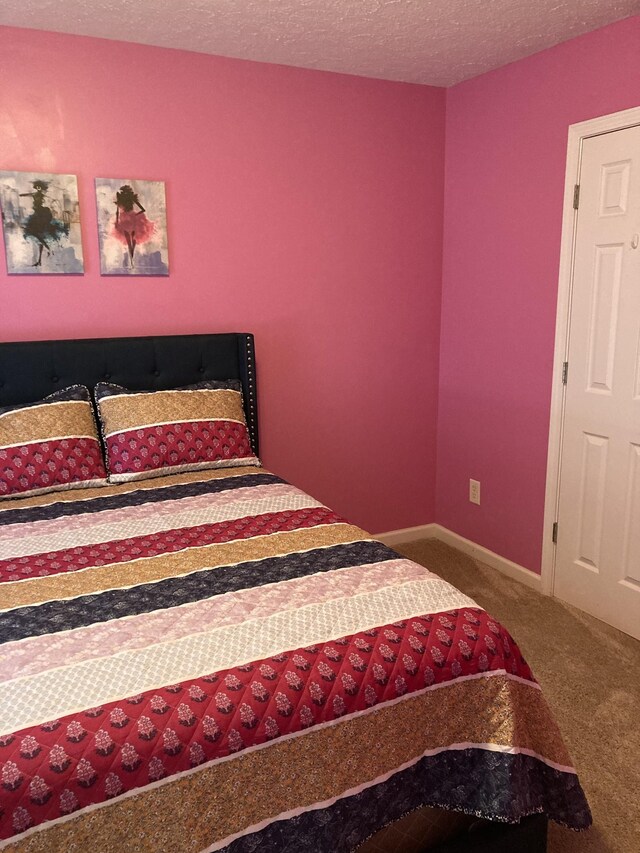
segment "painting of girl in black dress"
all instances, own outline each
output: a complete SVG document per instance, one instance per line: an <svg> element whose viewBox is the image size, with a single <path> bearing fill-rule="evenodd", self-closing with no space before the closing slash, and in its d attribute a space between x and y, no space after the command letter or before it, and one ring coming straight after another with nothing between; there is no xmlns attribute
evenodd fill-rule
<svg viewBox="0 0 640 853"><path fill-rule="evenodd" d="M6 253L7 271L11 274L77 274L83 272L83 256L81 239L77 181L74 175L39 174L19 172L0 172L0 198Z"/></svg>
<svg viewBox="0 0 640 853"><path fill-rule="evenodd" d="M163 182L122 179L96 178L96 190L101 266L102 275L168 275L168 261L165 190Z"/></svg>

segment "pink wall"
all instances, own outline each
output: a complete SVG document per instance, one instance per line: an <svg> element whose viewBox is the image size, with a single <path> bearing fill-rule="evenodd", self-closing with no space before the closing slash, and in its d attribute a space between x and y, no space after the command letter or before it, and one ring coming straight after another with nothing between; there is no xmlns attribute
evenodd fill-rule
<svg viewBox="0 0 640 853"><path fill-rule="evenodd" d="M445 94L442 90L34 31L0 28L0 168L77 173L82 204L86 274L82 278L7 277L0 257L0 340L250 329L257 335L264 463L371 530L381 531L434 520L534 570L539 571L566 136L569 123L640 104L640 19L634 17L457 86L448 91L440 382L438 398ZM167 183L171 269L170 279L102 279L99 275L92 180L97 175L164 179ZM467 502L468 477L482 480L482 507ZM437 507L435 500L436 417L438 409Z"/></svg>
<svg viewBox="0 0 640 853"><path fill-rule="evenodd" d="M533 570L540 571L542 531L564 177L568 124L640 105L640 17L631 18L453 87L447 93L445 212L437 480L437 521L458 533ZM478 507L468 503L468 478L482 480L482 505Z"/></svg>
<svg viewBox="0 0 640 853"><path fill-rule="evenodd" d="M0 340L237 330L256 333L264 464L322 499L355 522L375 531L419 524L434 517L436 412L440 308L445 94L443 90L35 31L0 28L0 169L43 170L78 174L86 268L84 277L7 277L0 257ZM94 176L163 179L167 185L171 276L167 279L102 279L99 274L93 182Z"/></svg>

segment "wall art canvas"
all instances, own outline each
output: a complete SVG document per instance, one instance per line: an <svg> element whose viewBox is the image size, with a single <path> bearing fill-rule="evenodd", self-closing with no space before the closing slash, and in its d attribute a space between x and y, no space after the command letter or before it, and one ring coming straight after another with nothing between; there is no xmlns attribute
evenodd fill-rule
<svg viewBox="0 0 640 853"><path fill-rule="evenodd" d="M76 175L49 174L11 171L0 171L0 203L6 254L7 270L9 274L81 274L84 270L77 182Z"/></svg>
<svg viewBox="0 0 640 853"><path fill-rule="evenodd" d="M102 275L168 275L168 259L165 186L164 182L126 179L96 178L96 192L101 269Z"/></svg>

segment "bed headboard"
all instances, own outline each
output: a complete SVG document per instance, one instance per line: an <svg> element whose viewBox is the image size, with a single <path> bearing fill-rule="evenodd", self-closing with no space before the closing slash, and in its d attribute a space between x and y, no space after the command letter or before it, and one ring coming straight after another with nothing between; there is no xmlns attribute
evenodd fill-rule
<svg viewBox="0 0 640 853"><path fill-rule="evenodd" d="M243 387L244 406L253 450L258 456L259 448L254 344L253 335L246 333L209 334L0 343L0 406L32 402L72 384L83 384L92 389L98 381L110 381L135 390L164 390L207 380L239 379Z"/></svg>

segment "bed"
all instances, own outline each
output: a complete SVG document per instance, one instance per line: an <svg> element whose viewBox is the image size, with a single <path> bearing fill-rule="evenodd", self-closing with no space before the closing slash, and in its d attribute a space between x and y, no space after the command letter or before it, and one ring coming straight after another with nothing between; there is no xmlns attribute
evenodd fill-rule
<svg viewBox="0 0 640 853"><path fill-rule="evenodd" d="M384 850L384 828L402 818L439 822L440 850L544 850L548 818L579 831L591 823L589 809L562 738L529 667L510 633L456 588L398 554L254 461L259 445L254 343L250 333L0 344L0 408L36 402L63 388L109 382L134 394L229 381L240 383L249 447L245 457L220 467L121 477L121 481L0 499L0 849L13 853L69 851L317 851L323 853Z"/></svg>

